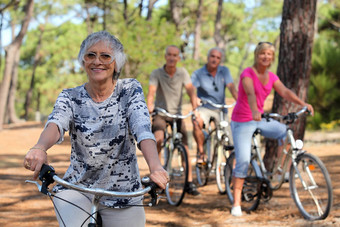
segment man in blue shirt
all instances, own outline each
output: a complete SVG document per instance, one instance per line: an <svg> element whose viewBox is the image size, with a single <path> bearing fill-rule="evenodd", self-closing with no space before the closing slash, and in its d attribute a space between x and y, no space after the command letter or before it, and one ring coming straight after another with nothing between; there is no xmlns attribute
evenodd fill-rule
<svg viewBox="0 0 340 227"><path fill-rule="evenodd" d="M237 100L237 91L233 82L230 72L228 68L219 64L223 61L224 53L221 48L216 47L209 50L207 58L207 64L202 67L194 72L191 77L192 83L197 89L197 94L198 98L212 101L213 103L220 104L225 104L225 89L227 86L234 99ZM219 123L220 117L219 112L215 108L208 104L203 104L203 106L197 110L196 116L196 120L193 121L194 129L194 136L197 144L197 148L199 152L198 163L203 163L205 158L203 150L204 136L202 129L204 125L208 126L210 117L214 117Z"/></svg>

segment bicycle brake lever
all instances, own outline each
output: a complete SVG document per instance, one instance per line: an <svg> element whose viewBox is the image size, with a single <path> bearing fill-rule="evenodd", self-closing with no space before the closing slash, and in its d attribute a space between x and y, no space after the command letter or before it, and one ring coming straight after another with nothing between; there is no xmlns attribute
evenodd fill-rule
<svg viewBox="0 0 340 227"><path fill-rule="evenodd" d="M47 195L49 193L48 190L48 186L54 182L53 177L55 174L56 176L54 168L51 166L43 164L39 175L39 179L42 181L41 189L40 191L45 194Z"/></svg>
<svg viewBox="0 0 340 227"><path fill-rule="evenodd" d="M42 186L36 181L26 180L25 183L32 183L36 185L39 191L41 191Z"/></svg>
<svg viewBox="0 0 340 227"><path fill-rule="evenodd" d="M151 197L151 202L147 205L151 206L154 206L158 204L159 198L158 200L158 195L156 190L158 187L159 186L155 183L151 181L149 177L143 177L142 179L142 183L146 188L147 186L151 187L151 190L147 193L149 193Z"/></svg>

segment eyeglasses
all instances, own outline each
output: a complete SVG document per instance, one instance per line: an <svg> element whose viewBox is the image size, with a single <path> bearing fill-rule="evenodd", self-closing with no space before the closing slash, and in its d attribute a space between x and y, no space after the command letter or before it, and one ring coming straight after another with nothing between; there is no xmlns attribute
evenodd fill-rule
<svg viewBox="0 0 340 227"><path fill-rule="evenodd" d="M217 92L218 92L218 88L215 83L215 81L213 81L214 90Z"/></svg>
<svg viewBox="0 0 340 227"><path fill-rule="evenodd" d="M264 44L272 45L273 47L273 43L269 42L260 42L259 41L258 46Z"/></svg>
<svg viewBox="0 0 340 227"><path fill-rule="evenodd" d="M96 53L92 52L87 52L89 53L85 53L83 57L83 61L86 63L93 63L97 58L97 57L100 59L98 60L104 64L111 64L114 60L114 56L111 55L106 53L101 53L98 57Z"/></svg>

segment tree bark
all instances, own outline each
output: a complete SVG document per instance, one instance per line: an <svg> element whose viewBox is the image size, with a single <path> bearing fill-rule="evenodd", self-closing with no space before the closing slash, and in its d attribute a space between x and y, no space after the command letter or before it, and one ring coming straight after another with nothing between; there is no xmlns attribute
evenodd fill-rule
<svg viewBox="0 0 340 227"><path fill-rule="evenodd" d="M25 12L25 17L22 22L21 29L16 37L13 41L8 47L6 51L6 55L3 78L0 89L0 130L2 129L4 121L4 119L8 97L11 80L13 65L15 61L16 54L20 52L20 47L22 43L22 41L26 33L28 28L29 22L33 13L34 1L35 0L27 0L27 3L24 10Z"/></svg>
<svg viewBox="0 0 340 227"><path fill-rule="evenodd" d="M177 31L179 31L179 27L181 23L181 19L183 3L182 0L169 0L170 4L170 8L172 19L175 25Z"/></svg>
<svg viewBox="0 0 340 227"><path fill-rule="evenodd" d="M36 74L35 73L37 68L39 64L41 59L40 55L40 51L42 46L42 40L45 29L44 26L40 27L40 32L37 45L35 51L35 53L33 61L32 74L31 78L30 87L26 94L25 105L24 103L25 111L24 116L25 120L28 120L29 112L32 100L33 92L35 85L35 78ZM47 24L47 16L45 20Z"/></svg>
<svg viewBox="0 0 340 227"><path fill-rule="evenodd" d="M202 8L203 8L202 4L202 0L198 0L198 5L196 15L196 19L194 35L194 42L193 55L193 59L195 60L199 60L199 56L200 50L199 46L201 37L201 32L202 14Z"/></svg>
<svg viewBox="0 0 340 227"><path fill-rule="evenodd" d="M14 59L14 63L12 67L11 83L8 96L8 102L7 106L8 112L8 117L9 123L17 123L20 121L18 117L17 116L15 106L16 92L18 77L18 70L20 58L20 52L18 51Z"/></svg>
<svg viewBox="0 0 340 227"><path fill-rule="evenodd" d="M224 40L222 35L221 34L221 30L222 26L221 22L223 6L223 0L218 0L218 6L216 15L215 24L214 38L216 45L217 46L223 49L225 49L225 44L226 46L225 40Z"/></svg>
<svg viewBox="0 0 340 227"><path fill-rule="evenodd" d="M151 20L152 16L153 9L154 5L158 0L149 0L148 7L147 17L146 19L147 21Z"/></svg>
<svg viewBox="0 0 340 227"><path fill-rule="evenodd" d="M311 70L311 60L315 26L314 26L317 4L317 0L284 0L281 26L279 58L277 73L283 84L297 94L299 98L305 101L307 100L307 96ZM285 114L299 110L302 107L284 100L275 92L272 110L281 114ZM293 128L295 138L299 139L303 139L306 125L306 118L302 117L295 123L291 127ZM267 145L266 150L265 163L269 169L273 166L274 152L274 147Z"/></svg>

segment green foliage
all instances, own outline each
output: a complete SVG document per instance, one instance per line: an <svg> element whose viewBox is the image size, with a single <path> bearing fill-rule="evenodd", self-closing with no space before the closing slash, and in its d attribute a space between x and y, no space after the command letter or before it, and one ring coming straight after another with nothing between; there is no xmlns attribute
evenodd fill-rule
<svg viewBox="0 0 340 227"><path fill-rule="evenodd" d="M334 39L334 35L330 36L329 34L330 30L325 30L318 36L316 41L315 41L312 59L312 74L310 79L309 96L309 101L314 107L315 111L319 114L317 119L313 120L314 122L310 125L314 129L320 129L322 124L326 124L338 120L340 115L340 107L338 104L340 101L340 81L339 74L340 76L339 60L340 58L339 39Z"/></svg>
<svg viewBox="0 0 340 227"><path fill-rule="evenodd" d="M164 53L166 46L173 44L183 47L183 58L179 65L185 67L190 74L205 64L208 50L216 45L214 38L217 1L213 0L203 0L202 20L199 61L192 60L194 28L196 21L197 0L182 0L181 23L177 29L171 18L169 1L157 8L153 9L152 19L146 22L144 14L140 17L138 5L141 1L137 0L127 1L128 6L125 10L123 1L113 0L105 0L105 10L102 0L40 0L35 2L34 16L29 32L25 38L21 51L16 105L19 115L23 115L25 98L30 85L33 68L33 59L35 54L41 27L44 27L42 47L39 51L40 61L35 73L35 82L31 111L35 110L39 102L41 112L45 116L51 111L58 94L62 89L77 86L87 81L86 75L77 62L77 56L80 44L89 31L98 31L103 29L104 13L106 13L106 29L121 40L125 48L128 58L128 62L121 76L137 78L141 83L146 95L151 71L165 64ZM222 36L226 41L226 58L224 64L229 67L236 84L241 70L253 64L253 49L259 41L267 41L274 42L279 36L279 26L283 0L253 0L254 5L249 6L249 2L240 0L229 0L223 2L221 29ZM319 33L313 52L313 70L309 98L316 110L316 116L308 124L315 128L320 127L321 123L332 122L338 118L339 112L335 104L339 102L339 81L340 69L337 64L340 56L339 43L339 29L334 29L334 24L339 23L339 4L337 0L330 4L321 4L319 11ZM15 25L24 16L18 8L9 10L10 17ZM26 1L20 1L19 7L23 7ZM76 14L72 21L65 21L65 17L69 19ZM277 62L272 66L271 71L275 71ZM90 22L85 21L88 12ZM145 10L148 1L143 1ZM2 61L1 72L3 71L4 61Z"/></svg>
<svg viewBox="0 0 340 227"><path fill-rule="evenodd" d="M42 47L39 52L40 59L41 59L35 73L35 86L33 96L33 102L31 108L35 110L39 101L40 110L45 117L50 112L58 95L62 89L77 86L85 82L87 78L77 63L77 56L80 44L86 35L85 30L83 25L77 25L70 23L64 23L62 26L56 27L52 25L47 25L43 36ZM27 35L26 41L21 50L21 58L19 70L19 76L17 94L18 100L16 103L19 116L23 115L25 99L26 93L30 87L30 83L32 76L33 59L36 52L36 48L40 31L38 30L31 30ZM40 94L40 98L38 101L38 94Z"/></svg>

